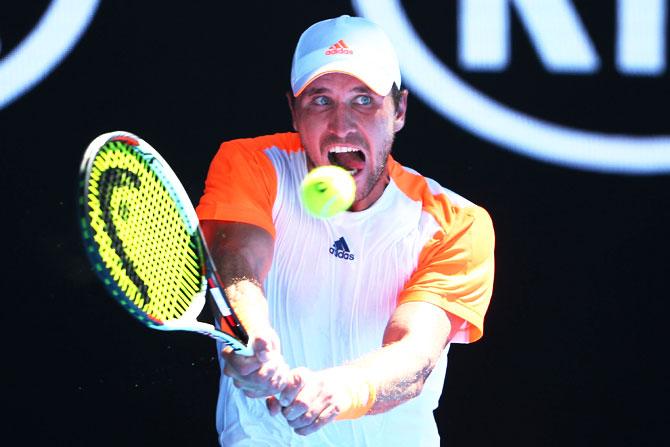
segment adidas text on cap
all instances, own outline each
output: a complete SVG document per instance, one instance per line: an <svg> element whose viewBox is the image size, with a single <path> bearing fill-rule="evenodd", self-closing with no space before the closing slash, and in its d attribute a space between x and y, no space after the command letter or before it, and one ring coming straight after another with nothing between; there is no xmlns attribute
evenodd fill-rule
<svg viewBox="0 0 670 447"><path fill-rule="evenodd" d="M329 73L343 73L356 77L381 96L385 96L390 92L394 82L399 89L401 81L399 63L394 49L388 37L380 27L363 18L344 15L337 18L317 22L304 31L297 44L293 58L291 74L291 83L293 94L297 97L314 80L320 76Z"/></svg>

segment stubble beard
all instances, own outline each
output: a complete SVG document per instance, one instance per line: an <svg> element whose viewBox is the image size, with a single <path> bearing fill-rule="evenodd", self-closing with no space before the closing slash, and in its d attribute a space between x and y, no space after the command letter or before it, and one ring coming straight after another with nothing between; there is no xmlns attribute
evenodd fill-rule
<svg viewBox="0 0 670 447"><path fill-rule="evenodd" d="M375 167L373 171L368 177L363 190L357 190L356 195L356 201L366 198L372 191L379 182L384 182L385 186L388 182L388 178L382 178L387 175L386 169L389 155L390 155L394 139L394 134L392 133L383 143L384 148L380 155L381 162Z"/></svg>

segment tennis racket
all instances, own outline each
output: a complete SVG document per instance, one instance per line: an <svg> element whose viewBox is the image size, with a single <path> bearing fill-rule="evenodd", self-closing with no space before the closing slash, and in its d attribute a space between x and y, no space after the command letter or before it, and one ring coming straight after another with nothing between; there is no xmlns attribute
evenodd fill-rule
<svg viewBox="0 0 670 447"><path fill-rule="evenodd" d="M110 294L120 305L140 322L152 329L174 331L191 331L206 335L222 342L239 354L252 355L248 335L226 298L220 279L209 253L194 209L182 185L165 160L147 143L131 133L119 131L101 135L91 142L84 154L80 169L79 207L80 211L80 222L85 248L94 270ZM198 320L208 299L217 326Z"/></svg>

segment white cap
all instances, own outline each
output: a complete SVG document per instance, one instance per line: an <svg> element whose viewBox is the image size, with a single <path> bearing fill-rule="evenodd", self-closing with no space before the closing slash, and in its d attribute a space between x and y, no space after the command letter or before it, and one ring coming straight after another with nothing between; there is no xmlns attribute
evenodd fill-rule
<svg viewBox="0 0 670 447"><path fill-rule="evenodd" d="M401 78L398 60L394 49L388 37L380 27L364 18L343 15L337 18L317 22L304 31L297 44L293 58L291 74L291 83L293 94L297 97L314 80L325 73L344 73L356 77L381 96L385 96L390 92L394 82L399 89Z"/></svg>

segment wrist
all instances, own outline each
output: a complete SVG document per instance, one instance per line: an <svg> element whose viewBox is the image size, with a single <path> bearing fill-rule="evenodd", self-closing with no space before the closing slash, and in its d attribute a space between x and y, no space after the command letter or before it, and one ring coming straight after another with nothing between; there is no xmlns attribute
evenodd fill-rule
<svg viewBox="0 0 670 447"><path fill-rule="evenodd" d="M371 409L376 401L376 387L374 383L368 379L359 376L353 377L347 382L345 391L348 395L349 399L349 405L341 412L337 415L336 420L350 420L359 418L367 414Z"/></svg>

